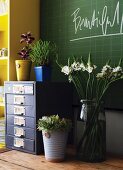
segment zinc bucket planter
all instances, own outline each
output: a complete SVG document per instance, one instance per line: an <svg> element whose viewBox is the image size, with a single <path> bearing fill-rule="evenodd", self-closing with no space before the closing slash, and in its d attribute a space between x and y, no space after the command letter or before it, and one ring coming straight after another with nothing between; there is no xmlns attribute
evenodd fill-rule
<svg viewBox="0 0 123 170"><path fill-rule="evenodd" d="M68 135L68 132L66 131L53 131L49 133L48 131L47 133L43 131L42 133L43 137L44 149L45 154L45 158L47 161L54 162L60 162L64 160L65 159L66 147Z"/></svg>
<svg viewBox="0 0 123 170"><path fill-rule="evenodd" d="M47 66L37 66L39 67L34 67L35 74L36 80L37 81L41 81L42 82L46 81L50 81L51 77L51 67Z"/></svg>
<svg viewBox="0 0 123 170"><path fill-rule="evenodd" d="M16 73L18 82L19 81L26 81L30 80L30 75L32 62L29 60L17 60L15 61L16 69Z"/></svg>

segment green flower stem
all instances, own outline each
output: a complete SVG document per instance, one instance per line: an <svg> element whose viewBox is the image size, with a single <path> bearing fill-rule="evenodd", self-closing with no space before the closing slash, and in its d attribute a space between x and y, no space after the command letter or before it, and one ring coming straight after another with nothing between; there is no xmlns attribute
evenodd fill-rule
<svg viewBox="0 0 123 170"><path fill-rule="evenodd" d="M94 154L96 150L97 146L96 142L98 141L94 140L95 138L96 140L97 132L96 124L94 124L93 129L94 129L94 133L92 138L93 146L92 144L92 149L90 153L91 153L91 159L93 159Z"/></svg>
<svg viewBox="0 0 123 170"><path fill-rule="evenodd" d="M82 98L82 93L84 97L84 91L82 86L79 80L76 76L72 76L72 80L74 84L80 99Z"/></svg>
<svg viewBox="0 0 123 170"><path fill-rule="evenodd" d="M102 155L103 155L103 133L102 129L103 127L101 123L104 123L100 121L102 120L96 120L96 119L93 121L88 122L85 132L82 138L83 138L83 139L80 146L78 148L78 152L79 150L82 144L82 147L83 145L82 150L83 153L85 160L87 156L87 160L88 159L93 161L97 155L97 154Z"/></svg>
<svg viewBox="0 0 123 170"><path fill-rule="evenodd" d="M107 79L107 84L105 86L101 95L98 100L98 104L102 99L102 98L109 87L110 85L111 84L116 81L121 79L122 78L118 78L109 82L108 81Z"/></svg>
<svg viewBox="0 0 123 170"><path fill-rule="evenodd" d="M96 101L98 101L99 97L103 91L106 85L107 80L104 81L104 84L102 79L99 80L97 80L97 85L96 90L97 88L96 93ZM102 87L101 88L101 86L102 86Z"/></svg>
<svg viewBox="0 0 123 170"><path fill-rule="evenodd" d="M97 90L96 97L96 101L98 101L100 97L103 92L104 89L106 85L104 81L104 84L102 80L101 80L99 81L98 82Z"/></svg>
<svg viewBox="0 0 123 170"><path fill-rule="evenodd" d="M88 122L86 126L86 130L85 130L83 135L82 136L82 137L79 142L77 149L79 151L80 148L85 137L91 132L92 128L93 127L89 126L89 123ZM94 121L89 121L92 122Z"/></svg>
<svg viewBox="0 0 123 170"><path fill-rule="evenodd" d="M92 128L90 132L91 133L86 134L86 138L85 136L86 140L86 144L84 148L83 149L85 153L86 153L90 152L91 153L93 149L92 145L93 147L93 144L94 140L93 140L95 137L95 129L94 125L90 127L92 127Z"/></svg>
<svg viewBox="0 0 123 170"><path fill-rule="evenodd" d="M86 78L85 74L79 75L81 74L76 75L78 76L78 79L81 85L82 90L81 99L86 97L86 93L85 95L86 91L86 81L85 81L87 77ZM83 95L82 96L82 94L83 94Z"/></svg>
<svg viewBox="0 0 123 170"><path fill-rule="evenodd" d="M96 85L96 100L97 100L99 93L99 88L101 81L97 80Z"/></svg>
<svg viewBox="0 0 123 170"><path fill-rule="evenodd" d="M82 97L82 93L84 97L84 91L82 86L78 78L76 76L76 79L78 83L80 89L81 99Z"/></svg>
<svg viewBox="0 0 123 170"><path fill-rule="evenodd" d="M92 78L91 87L90 86L91 90L91 99L93 99L93 95L94 83L94 74L92 74Z"/></svg>
<svg viewBox="0 0 123 170"><path fill-rule="evenodd" d="M76 89L80 99L81 97L81 96L80 93L81 95L80 88L77 87L78 83L77 82L77 86L76 83L73 77L72 76L72 81L74 84Z"/></svg>
<svg viewBox="0 0 123 170"><path fill-rule="evenodd" d="M90 124L87 124L86 130L85 130L83 135L79 142L77 149L78 150L79 150L81 146L83 141L87 134L91 132L92 128L92 127L88 125ZM93 112L91 117L90 122L94 123L96 119L97 121L98 118L98 114L99 114L98 110L100 106L99 103L95 106L95 108L94 112ZM96 113L97 113L97 114L96 115Z"/></svg>
<svg viewBox="0 0 123 170"><path fill-rule="evenodd" d="M56 56L56 64L61 68L64 66L60 64L58 62L58 56Z"/></svg>
<svg viewBox="0 0 123 170"><path fill-rule="evenodd" d="M89 75L87 82L86 89L86 99L88 99L88 90L90 79L90 72Z"/></svg>

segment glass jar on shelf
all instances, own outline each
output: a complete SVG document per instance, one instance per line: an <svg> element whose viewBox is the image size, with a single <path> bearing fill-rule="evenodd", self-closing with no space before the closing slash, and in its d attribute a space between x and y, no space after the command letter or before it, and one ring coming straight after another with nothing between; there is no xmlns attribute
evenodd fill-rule
<svg viewBox="0 0 123 170"><path fill-rule="evenodd" d="M1 51L1 56L3 57L7 57L8 55L8 49L6 48L2 48Z"/></svg>

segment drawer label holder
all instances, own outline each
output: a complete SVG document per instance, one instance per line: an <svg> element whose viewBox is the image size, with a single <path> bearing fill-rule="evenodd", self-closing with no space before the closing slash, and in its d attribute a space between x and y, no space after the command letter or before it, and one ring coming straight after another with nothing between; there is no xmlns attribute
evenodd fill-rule
<svg viewBox="0 0 123 170"><path fill-rule="evenodd" d="M25 130L23 128L15 127L14 128L14 135L17 137L24 137L25 135Z"/></svg>
<svg viewBox="0 0 123 170"><path fill-rule="evenodd" d="M14 125L23 126L25 126L25 118L23 117L18 116L14 116Z"/></svg>
<svg viewBox="0 0 123 170"><path fill-rule="evenodd" d="M25 102L25 96L18 95L14 95L14 104L19 104L23 105Z"/></svg>
<svg viewBox="0 0 123 170"><path fill-rule="evenodd" d="M18 138L14 138L14 147L23 148L24 148L24 139Z"/></svg>
<svg viewBox="0 0 123 170"><path fill-rule="evenodd" d="M25 107L23 106L14 106L14 114L17 115L25 115L26 111Z"/></svg>
<svg viewBox="0 0 123 170"><path fill-rule="evenodd" d="M13 85L13 93L18 94L33 94L33 85L29 86L30 85L20 85L22 84L18 85L14 84L16 85Z"/></svg>

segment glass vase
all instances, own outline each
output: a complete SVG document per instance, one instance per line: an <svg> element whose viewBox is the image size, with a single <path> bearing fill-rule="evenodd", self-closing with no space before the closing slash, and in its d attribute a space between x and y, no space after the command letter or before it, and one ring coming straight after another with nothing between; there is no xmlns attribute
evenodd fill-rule
<svg viewBox="0 0 123 170"><path fill-rule="evenodd" d="M98 103L94 102L96 101L86 100L81 100L82 104L81 112L80 117L82 122L83 121L85 123L84 126L84 130L82 134L80 134L81 136L79 143L78 141L77 150L77 158L80 160L88 162L101 162L105 160L106 158L106 123L104 107L102 102Z"/></svg>

